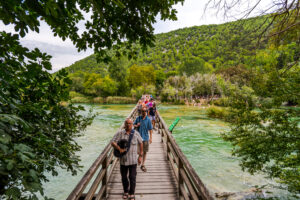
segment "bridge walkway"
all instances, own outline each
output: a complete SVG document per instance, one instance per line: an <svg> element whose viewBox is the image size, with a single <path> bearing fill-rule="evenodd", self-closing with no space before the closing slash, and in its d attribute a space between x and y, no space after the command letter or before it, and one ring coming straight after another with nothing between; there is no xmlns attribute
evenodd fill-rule
<svg viewBox="0 0 300 200"><path fill-rule="evenodd" d="M154 131L153 136L153 141L149 148L145 165L147 169L147 172L143 172L138 166L137 173L136 194L135 192L136 199L150 200L161 200L159 199L168 200L172 200L177 199L177 189L176 178L170 164L164 151L164 147L161 141L161 136L158 131ZM113 200L120 199L123 193L121 179L120 168L118 163L113 171L111 179L108 183L108 189L107 191L108 195L108 199Z"/></svg>
<svg viewBox="0 0 300 200"><path fill-rule="evenodd" d="M142 172L138 167L137 174L136 195L136 199L153 200L200 200L198 199L210 200L214 199L183 153L172 135L163 119L157 110L158 114L156 117L157 130L153 134L153 142L150 146L145 165L148 172ZM113 148L109 142L104 149L67 198L67 200L102 200L107 199L111 200L118 199L122 199L122 186L119 165L119 160L113 156ZM128 116L134 120L138 116L137 107L136 105ZM124 124L122 124L120 129L124 129Z"/></svg>

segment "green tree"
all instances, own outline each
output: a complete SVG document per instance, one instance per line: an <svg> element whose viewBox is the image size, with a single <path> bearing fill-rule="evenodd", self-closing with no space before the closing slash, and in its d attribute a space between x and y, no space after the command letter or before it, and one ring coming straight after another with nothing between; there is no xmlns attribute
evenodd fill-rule
<svg viewBox="0 0 300 200"><path fill-rule="evenodd" d="M127 79L128 73L127 71L129 63L127 58L123 57L119 58L114 57L112 61L112 62L109 63L109 67L108 69L109 75L117 84L117 88L118 88L116 93L121 96L125 96L130 92L129 85Z"/></svg>
<svg viewBox="0 0 300 200"><path fill-rule="evenodd" d="M162 101L167 101L171 99L174 99L177 92L175 88L168 84L166 84L163 88L161 93L161 97Z"/></svg>
<svg viewBox="0 0 300 200"><path fill-rule="evenodd" d="M160 91L162 89L164 81L165 81L166 77L166 75L164 71L162 70L156 70L155 73L155 85L156 89Z"/></svg>
<svg viewBox="0 0 300 200"><path fill-rule="evenodd" d="M97 80L97 81L93 83L91 87L92 87L98 97L99 96L105 97L110 96L115 94L117 90L117 83L108 76L106 76L106 77L98 79Z"/></svg>
<svg viewBox="0 0 300 200"><path fill-rule="evenodd" d="M155 92L155 86L153 85L149 85L145 86L140 86L134 89L131 89L131 95L136 98L139 99L141 98L143 94L155 94L156 90Z"/></svg>
<svg viewBox="0 0 300 200"><path fill-rule="evenodd" d="M259 24L258 28L259 35L258 40L265 39L269 39L269 48L266 52L258 53L258 59L255 67L256 71L250 86L252 87L241 87L233 86L229 87L230 105L232 109L234 121L230 132L223 135L224 139L231 142L234 145L233 154L240 157L242 169L246 170L253 174L254 173L263 171L271 178L276 178L280 183L284 183L290 191L300 194L300 130L299 126L300 118L300 110L289 107L280 107L291 99L299 105L300 101L300 67L299 58L300 34L299 1L282 1L280 2L272 2L270 7L265 7L265 10L272 8L273 13L266 16L264 21ZM231 4L224 0L210 1L216 7L220 9L224 4L225 14L231 9L235 9L235 5L239 5L240 1L235 1ZM262 1L257 1L254 7L245 15L249 15ZM295 48L289 49L290 43L295 43ZM262 56L264 54L267 59ZM282 53L282 48L285 49Z"/></svg>
<svg viewBox="0 0 300 200"><path fill-rule="evenodd" d="M83 86L84 86L84 93L88 95L90 95L97 96L96 87L94 87L94 85L97 81L101 81L102 78L101 75L94 73L90 73L85 74Z"/></svg>
<svg viewBox="0 0 300 200"><path fill-rule="evenodd" d="M66 106L61 105L61 101L67 101L69 93L68 84L71 83L64 69L53 76L46 71L51 69L50 59L51 57L41 52L37 49L30 51L19 44L17 35L6 34L2 32L0 35L0 56L1 60L0 65L1 68L0 73L1 84L0 91L0 150L0 199L37 199L34 193L39 192L43 195L43 190L42 183L48 180L44 174L47 172L57 175L57 167L62 167L70 171L75 175L79 166L79 157L74 153L82 148L76 143L76 137L80 136L82 131L91 123L93 116L87 117L80 115L78 111L85 110L80 106L76 107L70 103Z"/></svg>
<svg viewBox="0 0 300 200"><path fill-rule="evenodd" d="M79 92L80 93L84 93L84 88L83 83L84 85L84 79L85 73L81 71L77 71L76 73L70 74L69 73L69 78L70 78L72 82L70 86L70 90L73 91Z"/></svg>
<svg viewBox="0 0 300 200"><path fill-rule="evenodd" d="M128 80L132 87L132 88L136 88L140 86L144 86L145 89L147 85L155 85L155 72L154 67L150 65L148 66L140 66L133 64L129 69L129 73Z"/></svg>
<svg viewBox="0 0 300 200"><path fill-rule="evenodd" d="M112 61L109 64L108 70L109 74L109 75L113 80L117 81L117 82L122 80L126 78L127 74L127 68L129 63L127 58L123 57L122 58L118 58L114 57Z"/></svg>
<svg viewBox="0 0 300 200"><path fill-rule="evenodd" d="M45 0L43 1L2 1L0 5L0 17L4 24L12 24L19 35L23 37L27 34L29 29L39 33L40 20L44 21L49 25L55 36L60 36L64 41L67 37L75 44L78 50L85 50L89 47L93 47L96 54L101 56L105 55L106 61L110 57L104 48L111 48L115 45L118 47L123 44L122 40L127 39L126 46L121 52L125 53L129 50L129 57L133 56L134 52L133 43L138 42L145 51L148 45L152 45L155 39L153 33L154 29L151 25L156 22L155 16L160 15L160 20L176 20L176 10L171 7L184 0L172 0L174 1L164 0L145 1L138 3L133 0L126 1L122 0L110 1L59 1ZM80 35L77 26L83 20L85 20L85 31ZM84 19L84 12L92 14L90 19ZM100 60L104 57L98 57Z"/></svg>
<svg viewBox="0 0 300 200"><path fill-rule="evenodd" d="M241 86L244 85L250 85L251 80L253 80L253 74L250 72L252 71L246 68L246 67L242 65L237 65L239 66L234 66L227 68L217 70L215 73L218 74L222 75L222 76L225 80L229 80L230 82L235 83Z"/></svg>
<svg viewBox="0 0 300 200"><path fill-rule="evenodd" d="M139 1L128 0L104 1L67 1L63 0L55 1L50 0L36 1L24 0L26 1L0 1L0 19L6 25L11 24L19 35L13 36L2 31L0 37L0 63L1 67L0 74L1 85L0 90L0 146L1 150L0 155L0 199L36 199L35 193L39 191L43 196L42 182L47 181L44 172L52 172L53 175L57 175L57 167L63 167L75 174L79 166L79 159L75 154L80 148L75 139L84 128L90 123L92 118L82 116L76 113L84 108L71 105L61 106L61 101L67 101L69 92L67 84L71 84L66 72L62 70L53 77L47 70L51 70L50 57L36 49L31 51L18 45L19 36L23 37L28 33L29 29L35 32L39 32L40 22L44 21L51 29L54 35L58 36L64 40L69 38L79 51L84 50L89 47L94 48L97 58L106 61L110 58L108 48L117 47L116 55L120 56L120 51L132 58L136 54L136 49L132 48L134 43L139 43L144 51L148 45L153 45L154 39L154 30L152 25L156 20L155 16L159 14L162 20L170 19L176 20L176 11L171 7L184 0L169 0ZM78 26L84 19L83 12L91 13L91 17L85 21L85 30L81 35Z"/></svg>
<svg viewBox="0 0 300 200"><path fill-rule="evenodd" d="M198 72L199 73L208 73L212 71L213 69L211 65L205 64L205 61L202 59L197 57L191 56L189 57L185 57L182 62L182 63L179 67L179 71L181 74L185 73L189 76L190 76Z"/></svg>
<svg viewBox="0 0 300 200"><path fill-rule="evenodd" d="M300 131L299 127L300 119L300 110L289 107L281 108L283 104L292 100L294 102L299 105L300 101L300 67L299 63L295 65L290 69L285 66L278 68L278 58L280 58L280 53L278 49L274 49L272 54L279 55L268 61L262 61L258 55L259 62L265 65L258 66L251 84L251 88L230 87L229 104L233 110L232 114L234 119L231 131L223 135L224 139L231 142L234 146L233 154L242 158L241 163L242 168L248 171L252 174L261 171L265 172L270 178L277 178L280 183L284 183L290 191L300 193L300 154L299 150L300 142ZM267 57L264 59L271 59Z"/></svg>
<svg viewBox="0 0 300 200"><path fill-rule="evenodd" d="M198 73L190 77L193 84L193 88L192 90L193 95L198 96L209 96L212 98L213 98L215 94L220 94L217 84L217 79L215 75L213 74L200 74Z"/></svg>

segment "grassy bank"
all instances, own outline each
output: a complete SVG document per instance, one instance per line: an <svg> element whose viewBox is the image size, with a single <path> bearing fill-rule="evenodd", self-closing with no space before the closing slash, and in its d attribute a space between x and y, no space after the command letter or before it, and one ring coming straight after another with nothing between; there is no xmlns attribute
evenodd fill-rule
<svg viewBox="0 0 300 200"><path fill-rule="evenodd" d="M79 93L74 92L70 92L71 102L74 103L89 103L108 104L133 104L137 103L137 100L135 98L129 97L111 96L104 98L106 97L91 97L85 96Z"/></svg>

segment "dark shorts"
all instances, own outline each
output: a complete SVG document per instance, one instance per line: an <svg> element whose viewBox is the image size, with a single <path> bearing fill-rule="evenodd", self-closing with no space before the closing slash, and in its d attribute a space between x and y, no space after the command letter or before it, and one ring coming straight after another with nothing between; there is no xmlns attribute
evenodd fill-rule
<svg viewBox="0 0 300 200"><path fill-rule="evenodd" d="M151 121L155 121L155 114L154 116L150 115L149 116L149 117Z"/></svg>
<svg viewBox="0 0 300 200"><path fill-rule="evenodd" d="M149 141L143 141L143 152L145 152L145 153L149 151Z"/></svg>

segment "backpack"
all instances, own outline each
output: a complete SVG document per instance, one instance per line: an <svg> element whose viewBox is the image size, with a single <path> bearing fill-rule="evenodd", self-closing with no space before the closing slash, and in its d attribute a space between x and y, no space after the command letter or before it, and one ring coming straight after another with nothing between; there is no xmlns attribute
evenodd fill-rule
<svg viewBox="0 0 300 200"><path fill-rule="evenodd" d="M118 141L117 145L118 143L118 147L119 145L121 149L128 149L125 152L121 153L120 152L120 151L114 148L114 152L113 153L115 157L120 158L124 156L129 151L131 144L132 139L134 134L134 130L132 128L128 141L126 139L122 139L119 141Z"/></svg>

